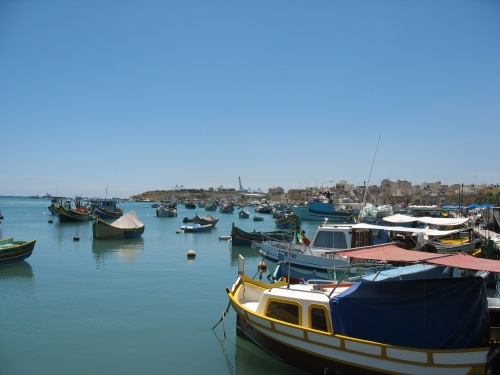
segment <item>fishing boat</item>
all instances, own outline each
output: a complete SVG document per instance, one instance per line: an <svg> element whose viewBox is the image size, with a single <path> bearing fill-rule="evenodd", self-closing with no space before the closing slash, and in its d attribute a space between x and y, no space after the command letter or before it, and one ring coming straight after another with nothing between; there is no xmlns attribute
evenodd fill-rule
<svg viewBox="0 0 500 375"><path fill-rule="evenodd" d="M249 218L250 216L250 212L246 209L242 209L244 210L239 211L239 213L238 213L240 218Z"/></svg>
<svg viewBox="0 0 500 375"><path fill-rule="evenodd" d="M177 217L177 209L172 205L162 201L156 210L156 215L159 217Z"/></svg>
<svg viewBox="0 0 500 375"><path fill-rule="evenodd" d="M263 221L264 219L264 217L256 215L253 216L253 221Z"/></svg>
<svg viewBox="0 0 500 375"><path fill-rule="evenodd" d="M60 205L61 206L63 203L63 197L52 197L48 198L51 199L51 205L47 207L52 215L57 215L57 211Z"/></svg>
<svg viewBox="0 0 500 375"><path fill-rule="evenodd" d="M284 282L269 284L252 279L244 273L244 259L240 256L237 280L231 289L225 288L230 302L237 315L236 322L237 335L249 341L275 357L291 365L315 374L491 374L499 370L491 368L497 363L498 352L490 341L490 326L488 304L483 278L477 277L446 278L387 282L339 282L328 285L301 284L291 285ZM391 244L385 247L417 255L422 253L400 249ZM445 258L443 266L456 266L459 259L455 259L449 264ZM500 271L500 265L490 263L491 268ZM358 257L351 251L349 257ZM461 259L464 265L470 259ZM468 256L462 253L453 257Z"/></svg>
<svg viewBox="0 0 500 375"><path fill-rule="evenodd" d="M12 238L8 238L6 239L0 240L0 265L5 264L17 262L21 261L31 256L35 246L36 240L26 241L16 241Z"/></svg>
<svg viewBox="0 0 500 375"><path fill-rule="evenodd" d="M298 227L300 226L300 218L293 213L292 211L291 213L282 215L281 217L274 219L276 227L280 229L292 228L293 226Z"/></svg>
<svg viewBox="0 0 500 375"><path fill-rule="evenodd" d="M99 218L93 223L93 237L99 239L122 239L139 237L145 232L145 225L139 219L134 211L131 211L113 222L109 223Z"/></svg>
<svg viewBox="0 0 500 375"><path fill-rule="evenodd" d="M71 205L61 205L57 207L56 213L58 217L59 222L75 222L88 221L90 216L90 210L85 206L81 206L78 202L76 209L71 208Z"/></svg>
<svg viewBox="0 0 500 375"><path fill-rule="evenodd" d="M217 209L217 202L215 201L208 201L205 205L205 210L208 211L216 211Z"/></svg>
<svg viewBox="0 0 500 375"><path fill-rule="evenodd" d="M323 197L312 197L303 205L293 205L289 207L293 212L303 220L314 221L323 221L326 217L330 222L339 223L350 223L354 221L354 217L358 214L362 203L354 202L339 202L335 203L335 201L329 198Z"/></svg>
<svg viewBox="0 0 500 375"><path fill-rule="evenodd" d="M196 214L193 220L194 223L198 223L204 225L209 224L213 226L214 226L218 223L219 219L214 217L210 214L207 214L202 217L199 217L196 212Z"/></svg>
<svg viewBox="0 0 500 375"><path fill-rule="evenodd" d="M290 241L291 238L293 238L293 233L288 230L282 230L263 232L259 231L248 232L236 227L233 222L231 233L231 241L232 245L245 245L250 246L252 242L257 243L270 239L285 241Z"/></svg>
<svg viewBox="0 0 500 375"><path fill-rule="evenodd" d="M94 201L91 209L91 214L98 217L102 219L117 219L123 215L123 209L119 208L115 200L105 199L99 199Z"/></svg>
<svg viewBox="0 0 500 375"><path fill-rule="evenodd" d="M352 224L334 224L326 222L317 228L313 238L309 241L303 238L304 234L297 230L297 241L266 240L260 244L260 254L264 257L278 262L280 253L284 253L286 258L290 257L291 264L305 268L325 271L333 267L346 266L348 260L337 254L341 250L364 247L378 246L393 242L399 246L409 248L410 240L420 233L428 235L448 235L454 231L441 231L428 228L411 228L395 226L388 227L362 223ZM406 233L410 230L410 234L399 239L397 233Z"/></svg>
<svg viewBox="0 0 500 375"><path fill-rule="evenodd" d="M212 229L214 226L210 224L206 224L195 223L191 224L182 226L181 227L180 229L185 232L204 232L212 230Z"/></svg>
<svg viewBox="0 0 500 375"><path fill-rule="evenodd" d="M186 209L196 209L196 204L194 202L190 201L189 202L185 202L185 204L184 204Z"/></svg>
<svg viewBox="0 0 500 375"><path fill-rule="evenodd" d="M233 213L234 211L234 205L231 203L225 203L219 210L220 213Z"/></svg>

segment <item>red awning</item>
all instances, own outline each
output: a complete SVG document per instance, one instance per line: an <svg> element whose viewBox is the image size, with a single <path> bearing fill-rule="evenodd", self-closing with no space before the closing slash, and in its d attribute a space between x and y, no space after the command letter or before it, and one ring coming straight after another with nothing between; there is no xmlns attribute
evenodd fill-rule
<svg viewBox="0 0 500 375"><path fill-rule="evenodd" d="M344 250L336 252L337 254L353 258L394 262L425 262L433 264L466 269L494 272L500 272L500 261L473 257L464 253L456 254L439 254L408 250L403 249L391 244L368 247L363 248Z"/></svg>

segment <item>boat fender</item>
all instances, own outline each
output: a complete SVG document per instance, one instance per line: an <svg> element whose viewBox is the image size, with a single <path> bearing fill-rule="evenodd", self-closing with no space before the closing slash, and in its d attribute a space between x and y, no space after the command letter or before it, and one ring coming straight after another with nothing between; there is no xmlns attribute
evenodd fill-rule
<svg viewBox="0 0 500 375"><path fill-rule="evenodd" d="M189 250L187 253L187 257L190 258L195 258L196 256L196 254L194 250Z"/></svg>

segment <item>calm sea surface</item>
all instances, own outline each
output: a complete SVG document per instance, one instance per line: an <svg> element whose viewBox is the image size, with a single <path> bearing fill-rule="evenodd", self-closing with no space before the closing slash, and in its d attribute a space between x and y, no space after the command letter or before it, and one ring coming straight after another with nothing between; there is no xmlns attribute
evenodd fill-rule
<svg viewBox="0 0 500 375"><path fill-rule="evenodd" d="M0 209L4 217L0 227L0 239L12 237L16 240L37 240L34 252L26 261L0 267L0 374L249 374L305 374L273 358L251 344L236 337L235 312L231 309L224 322L212 330L229 304L225 289L232 286L237 276L238 254L245 256L246 273L252 277L257 274L257 265L261 260L256 250L239 246L232 247L218 236L229 236L232 223L245 230L276 230L272 216L266 214L263 222L238 218L237 210L232 214L210 213L221 218L211 233L176 233L185 217L203 216L208 213L202 207L191 211L179 205L177 218L158 218L149 203L127 202L119 204L125 213L134 210L146 227L142 238L126 240L92 240L92 222L74 223L61 223L48 212L49 200L12 197L0 197ZM303 222L307 234L311 237L320 222ZM186 253L192 249L198 254L194 260L187 259Z"/></svg>

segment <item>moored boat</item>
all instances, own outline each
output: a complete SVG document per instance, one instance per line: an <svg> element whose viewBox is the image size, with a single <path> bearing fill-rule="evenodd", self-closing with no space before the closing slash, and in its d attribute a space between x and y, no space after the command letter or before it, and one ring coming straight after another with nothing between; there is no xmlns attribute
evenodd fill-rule
<svg viewBox="0 0 500 375"><path fill-rule="evenodd" d="M253 216L253 221L263 221L264 219L264 217L256 215Z"/></svg>
<svg viewBox="0 0 500 375"><path fill-rule="evenodd" d="M134 211L131 211L118 219L112 223L109 223L99 218L93 223L93 237L99 239L122 239L139 237L145 232L145 225L139 219Z"/></svg>
<svg viewBox="0 0 500 375"><path fill-rule="evenodd" d="M234 205L231 203L225 203L219 210L220 213L233 213L234 211Z"/></svg>
<svg viewBox="0 0 500 375"><path fill-rule="evenodd" d="M250 216L250 212L246 209L241 209L243 210L239 211L239 217L242 218L249 218Z"/></svg>
<svg viewBox="0 0 500 375"><path fill-rule="evenodd" d="M57 207L57 211L56 213L60 222L72 222L89 221L90 211L87 207L78 207L75 209L73 209L69 206L61 205Z"/></svg>
<svg viewBox="0 0 500 375"><path fill-rule="evenodd" d="M245 245L250 246L253 242L260 243L269 239L272 239L280 241L288 241L293 237L293 233L288 230L281 230L264 232L258 231L248 232L236 227L233 222L231 233L231 239L232 245Z"/></svg>
<svg viewBox="0 0 500 375"><path fill-rule="evenodd" d="M171 204L170 204L163 202L162 201L156 210L156 215L159 217L177 217L177 209Z"/></svg>
<svg viewBox="0 0 500 375"><path fill-rule="evenodd" d="M240 258L238 277L231 289L226 289L230 303L237 315L236 328L238 336L249 341L275 357L294 366L315 374L494 374L499 369L493 369L498 353L490 342L488 302L482 278L477 277L404 280L389 282L351 282L337 283L319 288L315 285L288 285L282 282L267 284L245 276L243 262Z"/></svg>
<svg viewBox="0 0 500 375"><path fill-rule="evenodd" d="M17 262L21 261L31 256L35 246L36 240L26 241L16 241L12 238L8 238L6 239L0 240L0 265L5 264Z"/></svg>
<svg viewBox="0 0 500 375"><path fill-rule="evenodd" d="M216 211L217 209L217 202L215 201L208 201L205 205L205 210L208 211Z"/></svg>
<svg viewBox="0 0 500 375"><path fill-rule="evenodd" d="M213 227L215 227L211 224L207 224L193 223L193 224L181 226L181 228L180 229L185 232L204 232L212 230Z"/></svg>
<svg viewBox="0 0 500 375"><path fill-rule="evenodd" d="M123 215L123 209L117 207L116 200L103 199L99 199L94 201L91 209L91 214L98 217L102 219L117 219Z"/></svg>

